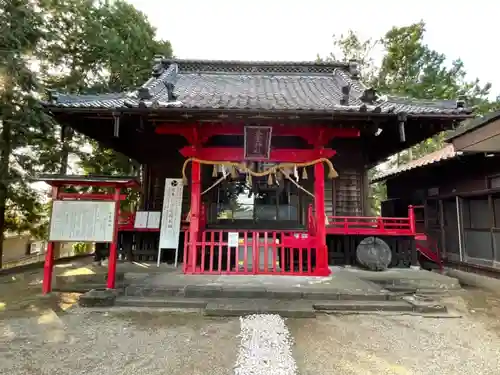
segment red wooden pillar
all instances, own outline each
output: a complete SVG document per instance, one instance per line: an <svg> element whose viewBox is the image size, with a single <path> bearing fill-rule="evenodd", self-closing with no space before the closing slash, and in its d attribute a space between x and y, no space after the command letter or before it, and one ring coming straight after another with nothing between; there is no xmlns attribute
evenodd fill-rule
<svg viewBox="0 0 500 375"><path fill-rule="evenodd" d="M326 243L326 228L325 205L325 175L323 163L317 163L314 167L314 175L315 179L314 184L315 206L317 229L316 227L317 247L317 265L316 274L319 276L326 276L330 274L330 271L328 267L328 251Z"/></svg>
<svg viewBox="0 0 500 375"><path fill-rule="evenodd" d="M44 268L44 274L42 288L42 294L49 294L52 290L52 280L54 260L54 242L49 241L47 245L45 257ZM58 198L59 188L56 186L52 186L52 204Z"/></svg>
<svg viewBox="0 0 500 375"><path fill-rule="evenodd" d="M114 198L115 206L114 228L113 233L113 239L110 245L109 258L108 262L108 266L107 289L114 289L116 282L116 274L118 246L118 224L120 212L120 188L115 188Z"/></svg>
<svg viewBox="0 0 500 375"><path fill-rule="evenodd" d="M187 262L188 262L186 270L188 272L195 272L196 262L196 253L198 237L200 226L201 202L201 166L199 162L193 161L191 167L191 205L190 216L189 239L189 249Z"/></svg>

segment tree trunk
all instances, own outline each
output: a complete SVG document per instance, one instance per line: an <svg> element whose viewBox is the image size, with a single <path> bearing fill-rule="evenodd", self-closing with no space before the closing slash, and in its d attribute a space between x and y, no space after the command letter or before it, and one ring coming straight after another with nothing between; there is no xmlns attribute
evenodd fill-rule
<svg viewBox="0 0 500 375"><path fill-rule="evenodd" d="M6 220L6 206L8 193L9 175L9 160L11 152L11 125L9 121L3 120L0 137L1 138L0 163L0 270L3 266L3 254L4 236Z"/></svg>

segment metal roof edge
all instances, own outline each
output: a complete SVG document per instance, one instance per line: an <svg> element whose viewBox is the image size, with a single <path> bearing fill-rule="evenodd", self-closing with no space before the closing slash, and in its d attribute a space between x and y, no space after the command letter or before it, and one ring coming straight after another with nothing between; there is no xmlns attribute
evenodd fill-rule
<svg viewBox="0 0 500 375"><path fill-rule="evenodd" d="M381 182L394 177L398 176L402 174L413 170L418 169L429 167L433 165L437 165L444 161L454 159L461 155L461 152L457 152L452 144L447 144L440 149L423 156L420 158L411 161L399 167L391 169L387 171L380 173L370 180L370 183L374 183Z"/></svg>
<svg viewBox="0 0 500 375"><path fill-rule="evenodd" d="M483 116L477 116L471 120L471 122L467 124L463 124L463 126L456 129L452 131L446 136L445 141L449 142L458 137L471 132L499 119L500 119L500 111L496 111L494 112L490 112Z"/></svg>

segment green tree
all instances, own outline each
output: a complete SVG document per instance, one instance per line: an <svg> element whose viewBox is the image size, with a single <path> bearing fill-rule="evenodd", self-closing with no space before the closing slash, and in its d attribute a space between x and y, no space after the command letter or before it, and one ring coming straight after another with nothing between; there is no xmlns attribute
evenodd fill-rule
<svg viewBox="0 0 500 375"><path fill-rule="evenodd" d="M152 60L155 55L172 56L171 42L156 39L156 29L150 24L146 16L127 2L120 0L99 2L92 0L46 0L46 13L50 15L49 33L56 36L46 45L46 58L42 64L46 86L50 89L69 93L90 94L125 91L135 89L150 77ZM109 173L110 169L118 174L129 173L130 166L121 155L105 149L97 143L72 133L70 129L61 130L59 134L64 131L65 135L62 158L61 173L65 172L69 153L75 153L82 159L81 166L90 173ZM78 152L84 143L91 143L92 154ZM97 161L104 161L97 167ZM106 157L94 157L101 154Z"/></svg>
<svg viewBox="0 0 500 375"><path fill-rule="evenodd" d="M477 106L480 111L486 111L495 107L498 103L491 103L488 99L491 87L490 83L482 84L476 79L471 81L467 79L463 62L458 59L447 65L446 56L432 49L424 43L425 23L421 22L407 26L401 27L394 27L379 39L373 39L363 40L353 31L334 39L334 51L323 60L347 61L354 58L360 62L364 82L369 86L376 88L380 93L426 100L455 98L462 97L470 106ZM444 134L439 134L420 143L392 158L394 163L405 163L442 147L444 142ZM371 185L372 207L375 212L379 213L379 202L385 199L385 187L379 184ZM373 53L377 47L384 51L380 63L373 58ZM372 175L376 172L370 171Z"/></svg>
<svg viewBox="0 0 500 375"><path fill-rule="evenodd" d="M92 141L93 155L89 156L78 151L89 140L66 129L62 129L43 113L38 100L44 97L46 89L80 94L119 91L134 89L149 78L152 59L157 53L168 57L172 55L170 42L156 39L155 30L144 15L125 1L63 0L5 0L0 3L0 120L0 264L2 252L3 236L6 230L20 231L26 229L35 232L41 230L42 219L47 213L47 204L29 183L29 176L41 172L65 172L69 153L82 156L82 166L90 173L108 173L130 172L130 161L123 156L102 148Z"/></svg>
<svg viewBox="0 0 500 375"><path fill-rule="evenodd" d="M52 124L44 114L35 95L39 87L36 77L32 71L31 66L38 56L37 46L46 37L43 14L35 1L29 2L18 0L5 0L0 3L0 84L0 269L2 262L4 235L5 231L36 230L36 220L43 208L38 195L30 185L28 177L31 173L53 170L57 164L51 151L57 148L57 141L53 136Z"/></svg>

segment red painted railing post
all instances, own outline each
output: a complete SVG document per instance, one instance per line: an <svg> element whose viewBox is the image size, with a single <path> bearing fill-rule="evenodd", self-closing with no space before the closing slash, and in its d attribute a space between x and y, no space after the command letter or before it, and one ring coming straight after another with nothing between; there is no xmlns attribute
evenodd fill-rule
<svg viewBox="0 0 500 375"><path fill-rule="evenodd" d="M315 179L314 184L315 206L316 216L317 256L317 266L316 273L320 276L326 276L330 274L330 271L328 267L328 251L326 243L326 224L324 194L325 188L325 176L323 163L316 163L314 167L314 175Z"/></svg>
<svg viewBox="0 0 500 375"><path fill-rule="evenodd" d="M416 234L416 223L414 210L414 206L410 205L408 208L408 217L409 221L410 231L412 234Z"/></svg>
<svg viewBox="0 0 500 375"><path fill-rule="evenodd" d="M45 257L44 268L44 274L42 288L42 292L44 295L50 293L52 290L51 285L52 287L52 281L54 258L54 242L49 241L47 245ZM52 189L52 203L58 199L59 188L55 185Z"/></svg>
<svg viewBox="0 0 500 375"><path fill-rule="evenodd" d="M115 204L114 231L113 229L113 239L110 245L109 258L108 262L108 266L107 289L115 289L116 280L116 273L118 250L118 226L120 211L120 188L115 188L114 200Z"/></svg>
<svg viewBox="0 0 500 375"><path fill-rule="evenodd" d="M189 244L187 272L194 272L196 265L196 253L199 229L200 229L201 192L201 167L199 162L193 161L191 165L191 199L190 222L189 230L190 234L189 236L190 244Z"/></svg>

